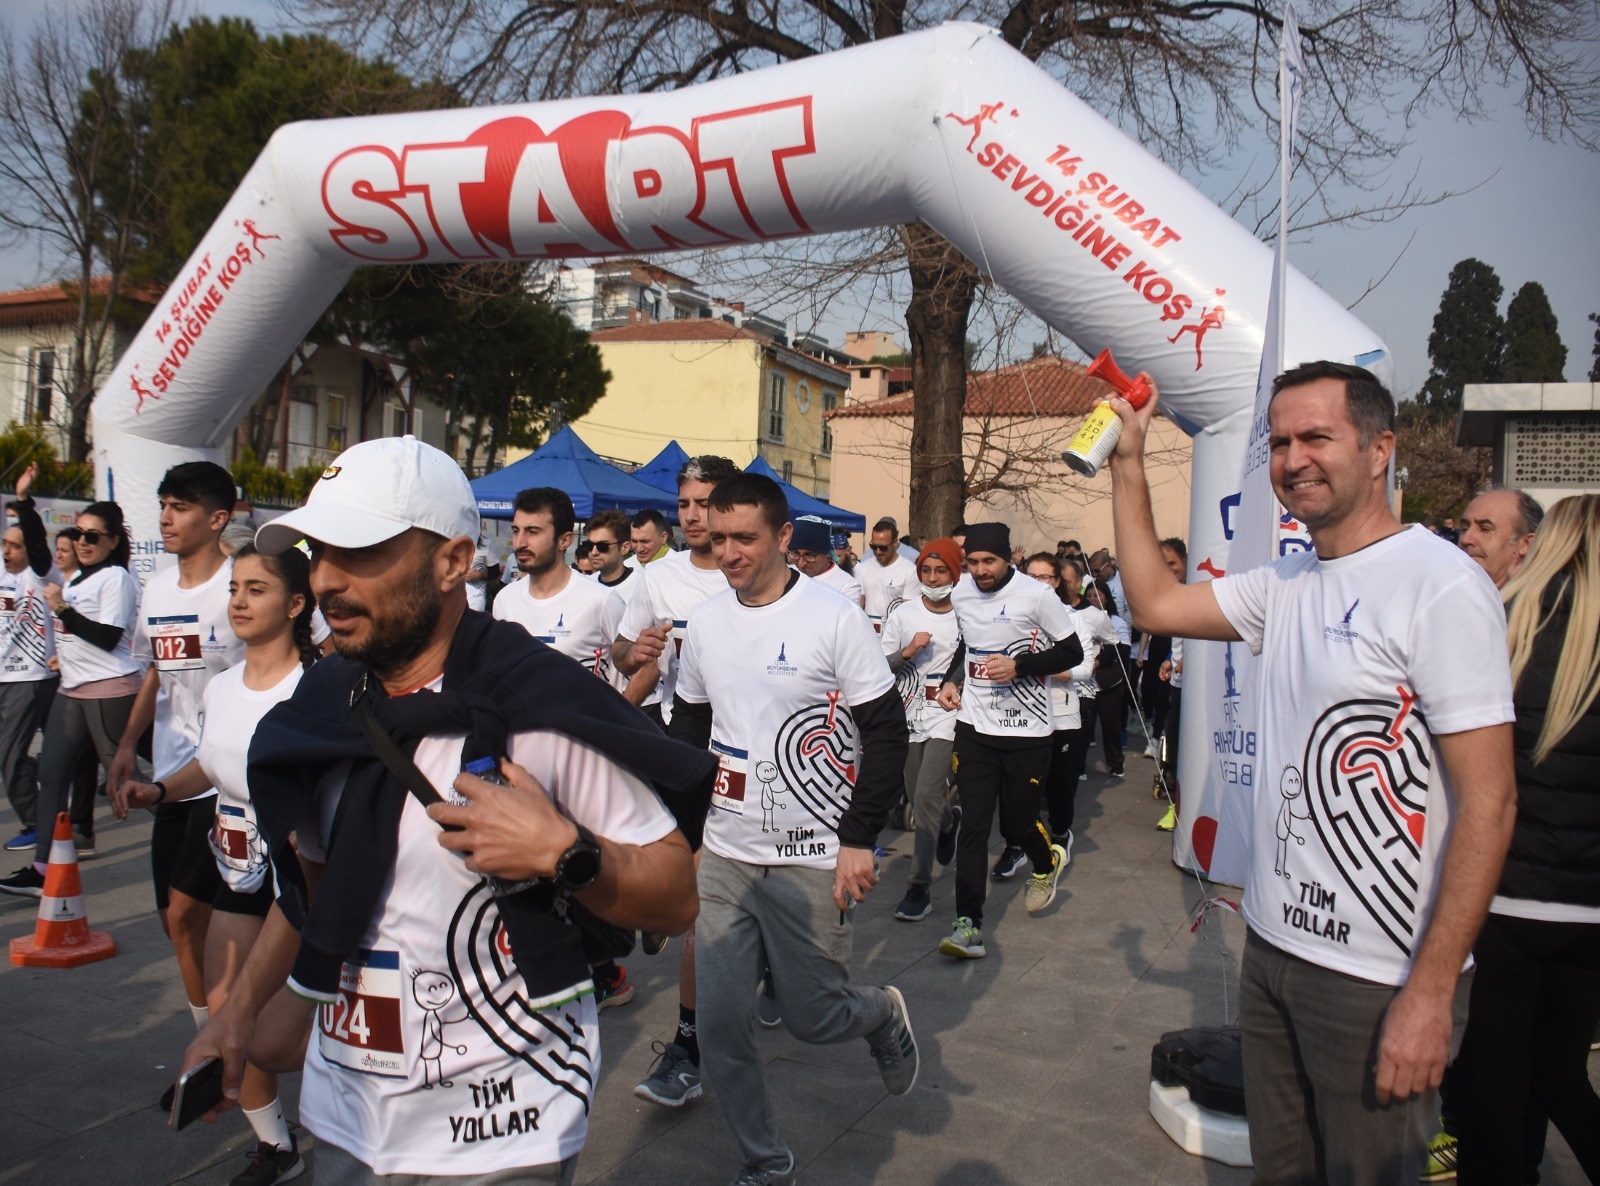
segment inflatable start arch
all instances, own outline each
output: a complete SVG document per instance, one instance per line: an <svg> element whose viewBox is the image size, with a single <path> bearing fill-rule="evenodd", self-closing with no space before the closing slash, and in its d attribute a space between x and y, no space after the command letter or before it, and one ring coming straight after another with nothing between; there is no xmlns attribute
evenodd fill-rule
<svg viewBox="0 0 1600 1186"><path fill-rule="evenodd" d="M221 450L248 408L359 265L616 255L745 243L921 220L943 233L987 274L1090 354L1110 347L1126 371L1147 370L1159 383L1164 411L1195 437L1190 548L1196 570L1222 572L1259 368L1272 267L1270 251L1194 188L981 25L950 25L672 92L292 124L277 131L118 365L92 407L98 494L123 504L136 539L156 539L156 484L169 465L188 459L221 459ZM1388 378L1388 350L1375 334L1304 277L1291 271L1286 291L1286 364L1318 357L1358 362ZM1207 711L1185 714L1185 784L1208 782ZM1185 682L1198 687L1221 656L1198 647Z"/></svg>

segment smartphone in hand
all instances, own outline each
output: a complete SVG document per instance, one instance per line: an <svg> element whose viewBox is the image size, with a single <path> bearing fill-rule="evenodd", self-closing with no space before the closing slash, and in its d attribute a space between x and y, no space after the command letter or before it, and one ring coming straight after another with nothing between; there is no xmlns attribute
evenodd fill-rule
<svg viewBox="0 0 1600 1186"><path fill-rule="evenodd" d="M175 1085L170 1125L174 1131L180 1131L215 1108L223 1099L222 1071L223 1065L221 1059L213 1057L205 1060L180 1076Z"/></svg>

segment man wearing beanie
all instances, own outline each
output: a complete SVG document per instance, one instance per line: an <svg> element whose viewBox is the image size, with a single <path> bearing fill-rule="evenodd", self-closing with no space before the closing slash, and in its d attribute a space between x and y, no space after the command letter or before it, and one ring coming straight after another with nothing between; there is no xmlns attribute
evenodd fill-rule
<svg viewBox="0 0 1600 1186"><path fill-rule="evenodd" d="M816 516L799 516L792 520L793 536L789 546L789 560L801 572L844 596L859 607L864 606L864 592L860 583L851 575L834 563L832 547L832 531L829 524Z"/></svg>
<svg viewBox="0 0 1600 1186"><path fill-rule="evenodd" d="M1081 663L1083 652L1071 613L1047 584L1020 578L1010 562L1010 530L1002 523L979 523L966 528L965 559L970 581L960 583L951 597L962 638L962 649L937 698L945 709L958 711L955 744L964 817L957 849L956 918L952 934L940 944L940 952L959 958L980 958L986 954L982 937L988 840L997 804L1004 841L1023 850L1033 869L1025 894L1026 909L1033 914L1049 906L1070 854L1051 840L1039 821L1040 795L1049 765L1053 719L1046 679Z"/></svg>

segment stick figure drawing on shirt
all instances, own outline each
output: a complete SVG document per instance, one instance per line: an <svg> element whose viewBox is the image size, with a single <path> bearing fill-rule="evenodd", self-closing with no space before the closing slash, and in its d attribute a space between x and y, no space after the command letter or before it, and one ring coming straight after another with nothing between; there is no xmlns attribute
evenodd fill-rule
<svg viewBox="0 0 1600 1186"><path fill-rule="evenodd" d="M786 809L786 804L778 803L776 797L784 792L774 786L779 777L779 771L773 762L761 761L756 768L757 779L761 782L761 802L763 815L762 832L778 832L773 817L774 809Z"/></svg>
<svg viewBox="0 0 1600 1186"><path fill-rule="evenodd" d="M425 1011L420 1052L425 1077L424 1088L431 1090L436 1079L439 1086L452 1088L453 1082L444 1078L442 1068L442 1054L446 1048L462 1055L467 1054L468 1046L444 1042L443 1027L460 1019L448 1021L442 1017L442 1011L454 999L456 991L455 984L447 973L423 970L413 974L413 994L416 1001Z"/></svg>
<svg viewBox="0 0 1600 1186"><path fill-rule="evenodd" d="M1280 809L1276 824L1276 833L1278 842L1275 872L1287 879L1291 877L1287 868L1288 842L1291 837L1302 847L1305 842L1304 837L1295 828L1296 820L1309 820L1310 812L1307 800L1303 793L1303 781L1300 773L1293 765L1284 769L1280 781L1280 793L1284 801Z"/></svg>

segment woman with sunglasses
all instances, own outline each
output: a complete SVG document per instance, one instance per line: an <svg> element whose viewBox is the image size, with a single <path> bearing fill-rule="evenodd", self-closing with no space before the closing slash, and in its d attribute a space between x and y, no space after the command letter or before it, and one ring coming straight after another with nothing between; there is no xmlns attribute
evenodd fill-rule
<svg viewBox="0 0 1600 1186"><path fill-rule="evenodd" d="M59 624L57 639L61 684L46 724L40 762L40 789L35 862L0 882L0 892L37 898L41 896L57 812L64 810L81 755L92 750L106 766L112 761L143 679L143 666L132 654L131 639L140 599L140 585L127 567L132 550L121 509L115 502L96 502L79 514L74 547L80 570L65 585L47 584L44 595ZM86 822L91 830L76 841L80 850L94 851L92 814Z"/></svg>

